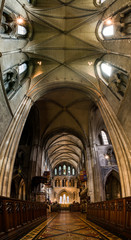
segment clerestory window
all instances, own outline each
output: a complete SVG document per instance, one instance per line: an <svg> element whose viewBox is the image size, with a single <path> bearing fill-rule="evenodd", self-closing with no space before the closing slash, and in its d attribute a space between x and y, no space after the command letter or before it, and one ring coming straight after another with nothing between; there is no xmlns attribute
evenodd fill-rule
<svg viewBox="0 0 131 240"><path fill-rule="evenodd" d="M102 138L103 142L104 145L108 145L109 143L107 136L107 133L106 135L105 131L102 130L101 133Z"/></svg>

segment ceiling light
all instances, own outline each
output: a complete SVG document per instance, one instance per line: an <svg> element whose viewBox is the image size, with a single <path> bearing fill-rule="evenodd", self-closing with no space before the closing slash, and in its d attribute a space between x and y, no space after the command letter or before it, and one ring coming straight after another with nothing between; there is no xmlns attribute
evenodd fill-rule
<svg viewBox="0 0 131 240"><path fill-rule="evenodd" d="M24 19L20 17L18 17L17 20L17 24L23 24L24 23Z"/></svg>
<svg viewBox="0 0 131 240"><path fill-rule="evenodd" d="M107 154L105 154L105 159L108 160L109 159L109 155Z"/></svg>
<svg viewBox="0 0 131 240"><path fill-rule="evenodd" d="M92 62L88 62L88 65L91 66L92 64Z"/></svg>
<svg viewBox="0 0 131 240"><path fill-rule="evenodd" d="M109 19L105 21L106 24L111 25L112 24L112 20L110 19Z"/></svg>
<svg viewBox="0 0 131 240"><path fill-rule="evenodd" d="M39 61L36 63L40 66L43 64L41 63L43 62Z"/></svg>

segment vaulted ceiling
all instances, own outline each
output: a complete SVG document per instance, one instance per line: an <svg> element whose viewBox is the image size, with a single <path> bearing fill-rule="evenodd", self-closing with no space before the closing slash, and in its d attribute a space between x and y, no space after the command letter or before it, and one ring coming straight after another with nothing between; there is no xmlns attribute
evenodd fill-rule
<svg viewBox="0 0 131 240"><path fill-rule="evenodd" d="M101 93L98 79L96 78L94 65L97 59L101 58L106 51L96 37L96 27L98 22L102 15L104 8L98 8L93 4L93 0L37 0L35 6L36 7L24 6L25 9L33 27L33 38L26 46L24 50L29 57L37 60L38 58L37 66L32 78L30 87L28 94L36 104L39 110L40 118L40 129L42 142L44 143L45 157L53 167L60 161L69 161L77 167L82 159L83 154L84 144L88 142L88 126L90 118L90 110L94 103L94 102Z"/></svg>
<svg viewBox="0 0 131 240"><path fill-rule="evenodd" d="M24 50L31 58L40 58L42 62L35 73L33 77L29 94L35 101L43 95L43 91L47 84L60 84L62 83L68 85L68 83L72 84L80 83L82 80L86 86L99 92L100 90L98 81L95 76L94 66L96 59L100 58L105 52L100 42L97 40L95 32L98 21L100 19L103 8L99 10L95 7L92 0L83 0L65 1L53 0L49 1L45 0L38 0L36 3L35 8L25 7L28 15L32 23L34 31L33 39L26 46Z"/></svg>

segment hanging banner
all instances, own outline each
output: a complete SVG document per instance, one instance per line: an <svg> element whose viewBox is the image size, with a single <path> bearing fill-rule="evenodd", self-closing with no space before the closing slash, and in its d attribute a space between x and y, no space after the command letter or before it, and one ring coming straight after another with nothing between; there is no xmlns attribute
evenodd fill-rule
<svg viewBox="0 0 131 240"><path fill-rule="evenodd" d="M84 170L80 171L80 173L79 178L81 182L87 181L87 177L86 172L87 171Z"/></svg>

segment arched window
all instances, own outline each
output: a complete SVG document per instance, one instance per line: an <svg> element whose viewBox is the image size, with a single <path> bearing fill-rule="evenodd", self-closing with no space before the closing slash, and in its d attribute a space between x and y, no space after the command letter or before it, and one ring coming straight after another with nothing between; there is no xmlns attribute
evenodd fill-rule
<svg viewBox="0 0 131 240"><path fill-rule="evenodd" d="M76 169L72 168L72 175L75 175L75 170Z"/></svg>
<svg viewBox="0 0 131 240"><path fill-rule="evenodd" d="M69 203L69 196L67 196L67 203Z"/></svg>
<svg viewBox="0 0 131 240"><path fill-rule="evenodd" d="M22 17L20 17L13 12L7 12L8 11L7 8L5 13L5 11L3 11L3 15L1 19L0 33L4 39L5 35L6 37L7 38L22 38L27 36L28 32L27 28L29 23Z"/></svg>
<svg viewBox="0 0 131 240"><path fill-rule="evenodd" d="M63 165L63 175L66 175L66 165Z"/></svg>
<svg viewBox="0 0 131 240"><path fill-rule="evenodd" d="M68 165L70 164L65 162L63 163L62 163L59 165L55 166L55 169L54 167L53 172L55 176L57 175L61 176L62 175L66 176L65 175L71 176L69 175L75 175L76 173L75 174L75 169L72 165Z"/></svg>
<svg viewBox="0 0 131 240"><path fill-rule="evenodd" d="M100 78L106 85L110 90L118 99L119 100L124 96L126 89L127 84L129 79L129 75L128 74L125 70L121 69L114 65L109 64L111 63L101 61L99 62L98 62L96 66L97 70L97 73Z"/></svg>
<svg viewBox="0 0 131 240"><path fill-rule="evenodd" d="M101 68L102 73L108 76L109 78L111 76L112 72L112 66L110 64L103 62L102 62L100 66Z"/></svg>
<svg viewBox="0 0 131 240"><path fill-rule="evenodd" d="M59 167L59 175L63 174L62 173L62 169L60 165Z"/></svg>
<svg viewBox="0 0 131 240"><path fill-rule="evenodd" d="M102 138L103 142L104 145L108 145L109 143L107 136L107 133L106 135L105 131L102 130L101 133Z"/></svg>
<svg viewBox="0 0 131 240"><path fill-rule="evenodd" d="M66 203L66 194L63 194L63 203Z"/></svg>
<svg viewBox="0 0 131 240"><path fill-rule="evenodd" d="M27 30L24 26L18 25L17 28L17 34L20 35L25 36L27 34Z"/></svg>
<svg viewBox="0 0 131 240"><path fill-rule="evenodd" d="M60 196L60 204L62 204L62 196Z"/></svg>
<svg viewBox="0 0 131 240"><path fill-rule="evenodd" d="M55 172L54 170L55 175L57 175L57 168L55 168Z"/></svg>
<svg viewBox="0 0 131 240"><path fill-rule="evenodd" d="M112 25L108 26L105 26L102 31L103 36L105 37L109 37L114 35L114 26Z"/></svg>
<svg viewBox="0 0 131 240"><path fill-rule="evenodd" d="M68 166L68 175L72 174L71 173L71 168L72 167Z"/></svg>
<svg viewBox="0 0 131 240"><path fill-rule="evenodd" d="M108 18L100 23L98 30L98 34L101 39L102 40L119 39L124 38L124 39L128 37L129 38L131 38L131 20L130 22L131 16L131 11L129 7L126 8L126 9L119 11L114 15L109 18ZM96 4L100 5L99 3Z"/></svg>
<svg viewBox="0 0 131 240"><path fill-rule="evenodd" d="M27 63L21 63L23 64L19 65L18 70L19 74L20 74L24 73L27 69Z"/></svg>
<svg viewBox="0 0 131 240"><path fill-rule="evenodd" d="M100 5L106 1L107 0L96 0L96 2L99 6Z"/></svg>

